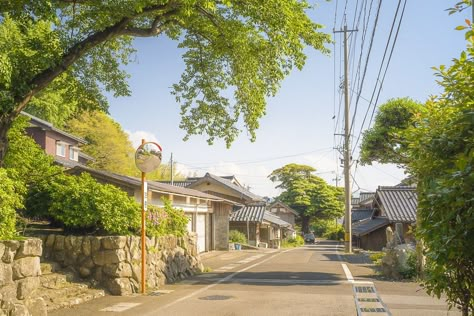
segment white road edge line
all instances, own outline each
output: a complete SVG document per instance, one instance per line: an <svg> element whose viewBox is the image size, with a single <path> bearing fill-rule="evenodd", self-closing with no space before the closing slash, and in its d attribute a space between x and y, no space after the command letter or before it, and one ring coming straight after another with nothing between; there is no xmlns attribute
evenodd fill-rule
<svg viewBox="0 0 474 316"><path fill-rule="evenodd" d="M286 250L282 252L279 252L273 255L266 259L247 267L233 273L229 275L224 278L220 279L214 283L207 286L189 294L174 301L165 305L159 309L165 309L170 307L178 303L188 299L192 297L208 290L218 285L231 279L235 276L240 273L248 270L264 263L283 253L285 253L293 250L298 248L294 248L292 249ZM149 314L144 314L147 315L153 315L157 312L155 310L153 313Z"/></svg>
<svg viewBox="0 0 474 316"><path fill-rule="evenodd" d="M347 279L349 283L354 283L354 279L351 272L346 264L343 263L341 264L344 271Z"/></svg>

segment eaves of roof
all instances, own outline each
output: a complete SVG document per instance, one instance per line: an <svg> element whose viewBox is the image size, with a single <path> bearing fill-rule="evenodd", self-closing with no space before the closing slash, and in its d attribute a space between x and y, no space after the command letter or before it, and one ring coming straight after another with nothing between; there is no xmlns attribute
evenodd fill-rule
<svg viewBox="0 0 474 316"><path fill-rule="evenodd" d="M114 183L118 185L123 185L130 188L136 189L141 187L141 180L137 178L113 173L107 171L97 170L83 166L76 166L69 170L68 173L77 174L84 172L90 173L91 175L96 176L107 182ZM213 201L223 202L231 204L235 204L233 202L208 194L196 190L173 186L153 181L148 181L148 189L155 192L183 196L187 196L202 199Z"/></svg>
<svg viewBox="0 0 474 316"><path fill-rule="evenodd" d="M207 173L205 176L196 181L189 185L189 189L190 188L196 187L203 183L206 183L207 181L211 181L217 184L222 185L226 187L240 195L245 197L253 201L263 201L262 197L258 196L259 195L254 194L246 189L237 185L226 179Z"/></svg>
<svg viewBox="0 0 474 316"><path fill-rule="evenodd" d="M379 206L390 221L394 222L411 223L416 222L417 204L417 199L416 188L404 186L386 187L381 187L377 188L376 197Z"/></svg>
<svg viewBox="0 0 474 316"><path fill-rule="evenodd" d="M374 231L390 224L390 222L388 218L384 217L373 217L375 218L371 218L360 221L356 223L352 224L352 235L359 237L362 236L366 235Z"/></svg>
<svg viewBox="0 0 474 316"><path fill-rule="evenodd" d="M284 203L280 201L276 201L278 202L275 202L268 207L268 209L270 209L276 206L276 205L280 205L292 213L297 216L299 216L299 213Z"/></svg>
<svg viewBox="0 0 474 316"><path fill-rule="evenodd" d="M270 222L277 225L281 227L290 227L291 225L291 224L274 215L267 211L264 212L263 220Z"/></svg>
<svg viewBox="0 0 474 316"><path fill-rule="evenodd" d="M53 126L51 123L34 116L30 114L25 112L20 113L30 118L30 123L34 125L42 128L46 130L50 130L55 132L59 134L74 140L78 142L78 143L87 144L88 142L82 138L76 136L66 132Z"/></svg>
<svg viewBox="0 0 474 316"><path fill-rule="evenodd" d="M262 222L264 217L265 211L265 206L266 205L263 204L259 205L246 205L235 211L231 213L229 221L234 222Z"/></svg>

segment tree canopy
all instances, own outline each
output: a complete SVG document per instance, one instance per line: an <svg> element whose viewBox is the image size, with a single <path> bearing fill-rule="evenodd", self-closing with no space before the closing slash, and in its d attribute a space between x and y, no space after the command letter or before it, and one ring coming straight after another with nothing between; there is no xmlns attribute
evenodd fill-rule
<svg viewBox="0 0 474 316"><path fill-rule="evenodd" d="M392 99L381 105L378 110L373 127L364 132L362 142L360 148L361 151L360 158L361 165L370 164L375 161L381 163L393 163L401 165L405 165L408 161L407 155L408 143L403 132L415 124L416 117L420 115L423 110L423 105L407 97Z"/></svg>
<svg viewBox="0 0 474 316"><path fill-rule="evenodd" d="M319 31L322 25L312 22L305 13L311 6L304 0L235 1L185 0L100 1L80 0L38 1L12 0L0 3L0 163L6 151L6 133L15 117L31 102L43 109L49 109L52 116L57 116L63 107L59 101L65 98L85 101L70 107L107 108L107 103L102 91L109 91L118 96L130 95L126 80L128 76L120 66L128 63L134 50L132 45L133 37L153 37L165 35L178 42L178 47L184 49L183 59L186 67L180 81L173 86L172 91L181 107L182 120L180 125L187 133L186 138L195 134L206 134L210 144L217 138L223 138L229 146L238 135L242 124L254 141L259 119L266 113L266 98L276 93L282 80L294 67L302 68L305 61L304 48L308 45L326 54L325 44L330 43L330 36ZM51 92L56 96L56 101L46 98ZM64 79L67 85L59 85Z"/></svg>
<svg viewBox="0 0 474 316"><path fill-rule="evenodd" d="M474 31L470 21L466 20L467 25L457 27L458 30L466 30L467 49L448 66L442 65L434 69L440 86L444 90L440 95L431 97L422 106L407 99L395 99L382 106L377 116L375 126L365 134L361 149L366 164L374 161L404 164L412 178L416 181L418 196L417 225L417 237L423 243L426 260L424 285L430 294L438 296L445 294L450 305L459 307L464 315L470 315L474 310L474 250L472 246L474 242L474 204L473 199L474 183ZM463 10L473 3L468 0L464 0L448 11L452 13Z"/></svg>
<svg viewBox="0 0 474 316"><path fill-rule="evenodd" d="M280 182L276 187L284 190L277 199L284 202L294 209L298 211L302 219L302 228L304 232L309 232L309 223L311 219L316 218L320 219L337 218L341 217L344 211L343 194L342 188L335 187L328 184L321 178L313 174L317 170L310 166L297 164L288 164L272 172L269 177L272 182Z"/></svg>
<svg viewBox="0 0 474 316"><path fill-rule="evenodd" d="M89 143L81 147L82 151L94 158L89 164L90 167L126 175L134 175L138 173L138 169L135 167L134 160L135 151L126 133L122 130L121 126L105 113L98 111L91 112L85 111L75 117L67 122L66 127L67 131L83 138Z"/></svg>
<svg viewBox="0 0 474 316"><path fill-rule="evenodd" d="M84 153L91 156L93 160L89 162L89 166L96 169L108 171L124 175L139 177L141 173L135 165L135 150L127 134L118 123L105 113L100 111L85 111L78 113L71 119L66 122L66 130L73 134L84 138L88 143L80 148ZM147 174L147 178L151 180L171 180L171 169L169 164L162 163L159 168ZM174 167L173 174L175 180L180 180L184 177Z"/></svg>

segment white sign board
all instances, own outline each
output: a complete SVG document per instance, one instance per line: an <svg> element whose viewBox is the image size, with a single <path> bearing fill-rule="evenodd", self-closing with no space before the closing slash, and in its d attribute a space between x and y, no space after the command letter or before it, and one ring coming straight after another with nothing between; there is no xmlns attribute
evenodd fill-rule
<svg viewBox="0 0 474 316"><path fill-rule="evenodd" d="M147 201L148 193L147 195L148 190L147 185L147 181L145 181L144 184L143 196L144 206L144 210L147 211Z"/></svg>

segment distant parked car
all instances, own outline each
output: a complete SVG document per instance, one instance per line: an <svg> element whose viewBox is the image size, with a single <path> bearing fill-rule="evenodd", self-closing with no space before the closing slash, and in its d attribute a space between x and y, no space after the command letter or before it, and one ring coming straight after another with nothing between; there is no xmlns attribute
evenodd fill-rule
<svg viewBox="0 0 474 316"><path fill-rule="evenodd" d="M315 235L312 233L308 233L304 235L304 242L310 244L315 244L316 240Z"/></svg>

